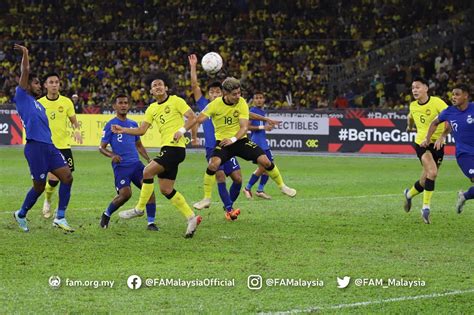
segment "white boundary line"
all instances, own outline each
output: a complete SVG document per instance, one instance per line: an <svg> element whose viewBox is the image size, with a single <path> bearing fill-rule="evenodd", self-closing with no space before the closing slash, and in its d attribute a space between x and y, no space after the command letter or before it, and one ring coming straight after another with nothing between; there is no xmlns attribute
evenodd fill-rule
<svg viewBox="0 0 474 315"><path fill-rule="evenodd" d="M312 307L305 309L297 309L286 311L281 312L261 313L258 314L289 314L306 313L324 310L329 310L349 308L372 305L394 302L407 301L414 300L427 299L431 299L441 297L474 293L474 288L471 289L463 290L456 290L443 293L435 293L423 295L411 296L405 296L394 298L370 301L359 302L353 303L332 305L326 306L316 307Z"/></svg>

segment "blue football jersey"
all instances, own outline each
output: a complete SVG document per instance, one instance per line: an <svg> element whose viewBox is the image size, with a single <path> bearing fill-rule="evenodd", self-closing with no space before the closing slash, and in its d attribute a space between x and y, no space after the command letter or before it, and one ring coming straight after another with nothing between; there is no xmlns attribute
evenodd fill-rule
<svg viewBox="0 0 474 315"><path fill-rule="evenodd" d="M250 139L264 150L268 150L269 148L266 138L266 131L263 129L259 130L257 130L251 131ZM253 106L255 107L250 108L250 112L263 116L266 114L264 110L259 108L260 107ZM263 121L255 120L251 120L251 125L254 126L265 126L265 122Z"/></svg>
<svg viewBox="0 0 474 315"><path fill-rule="evenodd" d="M474 103L469 103L467 109L464 111L460 111L456 106L450 106L441 112L438 117L439 121L443 122L448 121L450 125L452 130L452 134L455 140L456 148L456 157L465 154L474 155Z"/></svg>
<svg viewBox="0 0 474 315"><path fill-rule="evenodd" d="M16 108L19 114L26 132L26 139L45 143L52 144L51 133L45 109L36 99L25 90L18 85L13 100L16 104Z"/></svg>
<svg viewBox="0 0 474 315"><path fill-rule="evenodd" d="M123 127L130 128L138 128L138 124L134 120L126 119L124 122L116 117L109 121L103 129L102 142L110 144L114 153L122 158L120 165L123 166L134 164L139 161L138 152L136 148L136 142L140 140L139 136L130 135L126 134L116 134L111 131L111 126L115 124Z"/></svg>
<svg viewBox="0 0 474 315"><path fill-rule="evenodd" d="M214 148L216 143L215 134L215 130L212 122L211 119L206 119L202 124L204 132L205 142L205 147L208 148ZM207 99L203 96L202 96L198 99L197 104L200 111L202 111L209 104L209 100Z"/></svg>

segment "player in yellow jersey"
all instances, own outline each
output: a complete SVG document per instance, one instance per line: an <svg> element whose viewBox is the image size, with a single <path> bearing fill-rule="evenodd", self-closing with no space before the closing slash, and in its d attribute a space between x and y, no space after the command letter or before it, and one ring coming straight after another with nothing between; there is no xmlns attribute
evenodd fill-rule
<svg viewBox="0 0 474 315"><path fill-rule="evenodd" d="M124 133L139 136L144 135L150 126L155 122L161 135L162 144L160 154L145 167L143 174L143 182L138 203L133 209L120 212L119 216L125 219L129 219L143 215L147 203L154 190L153 178L157 175L159 179L160 192L187 218L188 224L185 237L191 238L202 220L201 216L196 216L181 193L177 192L174 187L179 165L185 158L185 142L184 133L194 125L196 120L195 114L182 98L168 94L169 78L165 73L158 73L151 76L147 81L151 88L150 92L156 100L146 110L144 120L138 128L127 128L112 124L112 132L117 133ZM197 143L196 128L192 128L192 134L193 144Z"/></svg>
<svg viewBox="0 0 474 315"><path fill-rule="evenodd" d="M404 194L404 211L409 212L411 208L412 198L417 195L423 192L423 204L421 212L423 221L427 224L431 223L430 214L431 199L435 186L435 180L444 156L444 143L446 135L449 131L449 127L440 125L436 130L431 138L431 144L427 147L422 147L421 144L425 139L431 123L448 105L440 98L428 95L428 82L421 78L415 78L412 83L412 93L415 100L410 105L408 119L407 130L412 130L415 124L417 132L414 145L415 150L422 165L423 169L420 179L409 189L405 189Z"/></svg>
<svg viewBox="0 0 474 315"><path fill-rule="evenodd" d="M212 189L215 174L222 163L224 163L234 156L240 157L248 161L252 161L263 167L275 182L283 193L293 198L296 194L296 190L285 185L278 169L268 158L263 150L257 145L247 138L247 134L249 115L249 109L247 103L241 96L240 80L230 77L224 80L222 84L223 96L217 98L206 106L197 119L197 123L201 123L211 117L215 130L216 146L212 155L209 161L208 167L204 176L204 189ZM236 220L240 212L236 210L226 211L225 216L227 220Z"/></svg>
<svg viewBox="0 0 474 315"><path fill-rule="evenodd" d="M76 118L73 101L69 98L59 94L60 84L60 79L58 73L48 73L44 79L44 86L47 91L47 95L37 100L42 104L45 109L52 135L52 140L55 147L59 149L67 162L72 173L74 170L74 161L71 149L71 137L67 129L68 122L70 122L75 130L73 134L74 140L78 143L82 143L82 137L79 130L80 126ZM45 189L45 199L43 205L43 216L47 218L51 217L51 206L52 196L56 187L59 183L59 179L51 173L48 173L48 178Z"/></svg>

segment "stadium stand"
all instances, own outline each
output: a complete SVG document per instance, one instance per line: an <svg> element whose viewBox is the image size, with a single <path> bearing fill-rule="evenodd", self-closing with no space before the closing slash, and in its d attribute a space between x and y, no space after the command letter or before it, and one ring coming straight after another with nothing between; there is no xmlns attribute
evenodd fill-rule
<svg viewBox="0 0 474 315"><path fill-rule="evenodd" d="M70 96L76 93L84 113L94 113L109 109L110 98L118 90L127 90L131 96L134 110L142 110L150 100L148 89L142 81L144 73L162 69L172 74L175 80L174 93L184 97L191 103L187 57L192 52L200 56L209 51L218 51L225 59L225 70L218 75L223 78L228 74L242 78L248 97L255 90L265 91L271 108L302 109L313 110L330 107L363 107L405 109L410 99L409 82L413 76L421 74L429 78L435 94L448 98L450 88L458 81L473 82L472 48L474 43L469 32L464 29L441 47L436 46L407 60L401 60L335 91L328 91L327 67L363 57L373 51L454 17L470 9L470 1L450 0L446 1L358 0L344 6L342 1L319 0L297 1L235 1L210 0L204 7L191 0L97 2L89 0L81 1L23 1L7 0L0 3L0 103L9 103L18 79L18 56L10 52L13 42L26 41L31 51L33 71L41 74L54 70L62 74L63 94ZM201 81L205 83L211 80L201 71ZM459 24L466 21L454 20Z"/></svg>

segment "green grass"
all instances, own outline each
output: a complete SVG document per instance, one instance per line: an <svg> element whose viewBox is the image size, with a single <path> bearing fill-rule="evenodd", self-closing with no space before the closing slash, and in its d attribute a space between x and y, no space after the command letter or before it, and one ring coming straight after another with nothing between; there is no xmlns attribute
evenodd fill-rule
<svg viewBox="0 0 474 315"><path fill-rule="evenodd" d="M142 218L124 222L115 214L107 231L98 227L100 215L115 194L112 171L108 160L97 152L75 151L76 168L72 197L67 214L68 222L78 229L75 233L66 235L51 226L51 221L41 218L42 197L29 214L30 233L21 233L11 215L11 211L18 208L31 184L26 162L20 148L0 148L0 313L141 313L146 312L179 313L250 313L313 309L322 306L324 312L389 313L473 313L473 292L434 298L400 301L337 309L324 309L334 305L473 289L473 234L474 204L467 202L464 213L457 215L454 210L456 191L470 186L453 160L446 160L441 170L432 203L432 225L423 224L420 217L421 197L415 198L412 213L406 214L402 208L401 191L415 181L421 170L416 159L291 156L277 156L276 160L287 184L299 190L294 200L281 195L273 183L268 184L267 192L274 197L269 201L259 200L247 201L242 194L236 204L243 211L237 222L226 222L215 188L212 207L202 212L203 221L193 239L184 239L185 220L163 196L159 195L157 218L161 231L153 233L145 230L146 220ZM126 284L127 277L133 274L146 278L179 278L187 280L208 278L235 279L236 287L191 288L159 287L130 290ZM181 165L176 186L191 205L202 197L202 176L206 166L203 154L189 152L186 161ZM336 276L357 278L401 278L426 281L426 287L401 288L356 287L352 281L347 289L336 289ZM267 287L254 291L247 289L247 276L258 273L264 278L291 278L324 281L324 287L307 288L285 287ZM48 278L54 275L75 280L115 280L114 288L49 287ZM255 166L241 160L245 184ZM134 189L134 195L124 209L133 207L139 192Z"/></svg>

